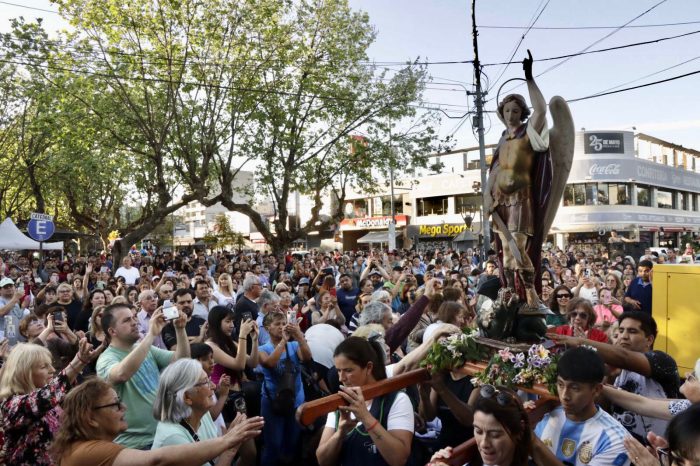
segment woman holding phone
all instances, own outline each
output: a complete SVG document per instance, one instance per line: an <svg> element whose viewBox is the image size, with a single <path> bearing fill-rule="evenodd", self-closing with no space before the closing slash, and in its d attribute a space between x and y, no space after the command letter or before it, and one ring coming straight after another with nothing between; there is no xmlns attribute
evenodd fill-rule
<svg viewBox="0 0 700 466"><path fill-rule="evenodd" d="M266 422L263 428L263 439L265 446L262 452L261 466L274 466L284 461L293 461L298 452L300 431L294 415L296 408L304 402L304 392L301 379L301 363L311 359L311 351L296 321L288 322L287 315L280 312L270 312L264 317L263 324L270 336L270 341L259 348L261 366L264 377L261 402L261 414ZM281 397L286 397L285 406L282 408ZM294 384L287 388L286 383ZM292 389L292 393L284 392Z"/></svg>

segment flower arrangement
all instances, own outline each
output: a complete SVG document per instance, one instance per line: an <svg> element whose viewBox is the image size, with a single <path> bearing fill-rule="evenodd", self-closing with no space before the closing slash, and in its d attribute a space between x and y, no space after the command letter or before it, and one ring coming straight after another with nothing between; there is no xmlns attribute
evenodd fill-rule
<svg viewBox="0 0 700 466"><path fill-rule="evenodd" d="M432 373L445 370L451 370L463 366L466 362L471 361L484 360L487 356L487 351L475 341L474 337L478 336L478 331L474 330L466 333L453 334L434 343L424 360L421 363L421 367L428 367Z"/></svg>
<svg viewBox="0 0 700 466"><path fill-rule="evenodd" d="M502 349L492 356L484 370L476 374L472 381L476 385L489 384L510 387L517 385L530 388L535 384L541 384L546 386L550 393L556 395L557 362L560 356L551 352L540 344L533 344L526 354L522 352L514 353L508 348Z"/></svg>

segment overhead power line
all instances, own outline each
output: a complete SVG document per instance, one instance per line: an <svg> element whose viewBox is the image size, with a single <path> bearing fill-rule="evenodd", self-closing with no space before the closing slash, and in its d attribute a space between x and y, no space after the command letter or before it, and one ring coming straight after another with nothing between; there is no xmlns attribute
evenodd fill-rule
<svg viewBox="0 0 700 466"><path fill-rule="evenodd" d="M646 41L638 42L617 46L593 50L558 56L539 59L535 59L534 62L541 62L569 58L583 55L599 53L622 49L652 44L689 36L699 34L700 30L696 30L690 32ZM506 62L501 63L484 64L481 66L493 66L506 64ZM521 63L518 61L516 62L510 62L510 64Z"/></svg>
<svg viewBox="0 0 700 466"><path fill-rule="evenodd" d="M539 30L588 30L611 29L616 29L620 26L562 26L558 27L552 26L553 27L545 26L535 26L528 29ZM655 24L633 25L626 26L628 28L646 28L665 27L687 25L700 24L700 21L688 21L686 22L664 23ZM480 25L479 28L490 29L524 29L529 28L526 26L515 26L493 25Z"/></svg>
<svg viewBox="0 0 700 466"><path fill-rule="evenodd" d="M122 76L114 74L68 68L47 64L41 64L0 58L0 63L5 63L57 71L70 72L86 75L110 79L120 79L125 81L138 82L145 82L166 84L189 85L197 86L230 91L280 95L292 97L300 96L295 92L291 92L275 90L250 88L237 86L231 86L193 81L176 80L153 77L138 77ZM451 107L456 109L468 109L468 106L453 104L429 102L425 101L418 104L406 104L411 107L441 111L447 115L447 113L441 107ZM308 98L317 98L325 100L332 100L352 102L373 102L369 99L364 99L325 95L314 95L302 94L301 97Z"/></svg>
<svg viewBox="0 0 700 466"><path fill-rule="evenodd" d="M625 86L662 73L669 70L673 69L691 62L700 59L700 55L687 60L685 60L675 65L670 66L649 74L640 77L633 80L627 81L616 86L603 90L595 94L600 94L617 89L621 87Z"/></svg>
<svg viewBox="0 0 700 466"><path fill-rule="evenodd" d="M578 98L567 100L567 102L571 103L590 99L614 94L647 87L664 83L684 78L690 76L700 74L700 69L695 71L680 75L665 79L643 84L637 86L629 87L612 91L600 93Z"/></svg>
<svg viewBox="0 0 700 466"><path fill-rule="evenodd" d="M0 5L1 4L18 7L37 11L45 12L53 14L59 14L59 12L54 10L50 10L26 5L8 2L4 1L0 1Z"/></svg>
<svg viewBox="0 0 700 466"><path fill-rule="evenodd" d="M548 68L542 72L536 75L537 78L561 66L574 57L582 54L594 46L615 34L629 25L633 22L650 12L669 0L661 0L625 23L599 39L593 42L578 52L558 63ZM521 83L503 92L508 93L521 86Z"/></svg>
<svg viewBox="0 0 700 466"><path fill-rule="evenodd" d="M587 51L594 46L610 37L626 27L627 26L638 19L647 14L659 6L668 1L669 0L662 0L657 3L646 10L604 36L590 44L578 53L582 53ZM567 57L562 61L550 67L537 75L537 77L541 76L546 73L555 69L562 65L571 59L573 57Z"/></svg>
<svg viewBox="0 0 700 466"><path fill-rule="evenodd" d="M486 95L496 86L498 82L505 72L510 64L513 63L512 60L526 36L540 17L549 4L551 0L547 0L547 2L537 14L537 8L535 11L536 16L530 21L530 25L520 38L507 62L506 61L505 66L501 71L490 87L487 87ZM542 3L540 1L540 6ZM539 10L539 4L538 7Z"/></svg>

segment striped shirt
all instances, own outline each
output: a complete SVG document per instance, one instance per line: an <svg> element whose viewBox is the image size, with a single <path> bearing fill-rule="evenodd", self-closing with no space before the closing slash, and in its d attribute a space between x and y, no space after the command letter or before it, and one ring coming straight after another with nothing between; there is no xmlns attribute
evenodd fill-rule
<svg viewBox="0 0 700 466"><path fill-rule="evenodd" d="M579 466L593 466L597 465L614 466L629 466L630 461L623 444L623 439L629 435L626 429L610 415L599 408L593 417L583 422L575 422L567 419L562 407L558 407L546 415L537 425L535 433L564 464Z"/></svg>

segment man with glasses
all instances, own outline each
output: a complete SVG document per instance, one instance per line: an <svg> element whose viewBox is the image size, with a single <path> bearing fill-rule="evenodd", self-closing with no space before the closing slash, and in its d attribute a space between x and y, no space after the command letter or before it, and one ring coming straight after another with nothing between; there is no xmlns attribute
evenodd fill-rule
<svg viewBox="0 0 700 466"><path fill-rule="evenodd" d="M588 348L579 347L567 350L557 363L557 390L561 405L550 412L538 423L533 440L533 460L540 466L561 465L576 465L625 466L631 463L623 443L628 434L622 425L610 415L597 406L595 401L602 391L605 372L603 360L595 351Z"/></svg>
<svg viewBox="0 0 700 466"><path fill-rule="evenodd" d="M186 315L187 319L185 330L190 344L195 338L200 336L202 327L207 321L199 317L193 315L193 294L191 290L187 289L180 289L175 292L172 299L172 303L178 310ZM177 342L176 329L171 321L162 329L161 336L167 349L173 350Z"/></svg>
<svg viewBox="0 0 700 466"><path fill-rule="evenodd" d="M139 325L139 331L142 337L148 333L150 326L150 321L154 313L158 307L158 298L155 292L151 290L146 290L139 293L138 300L140 310L137 314L137 317ZM163 349L167 349L160 335L154 339L154 345L159 348Z"/></svg>

